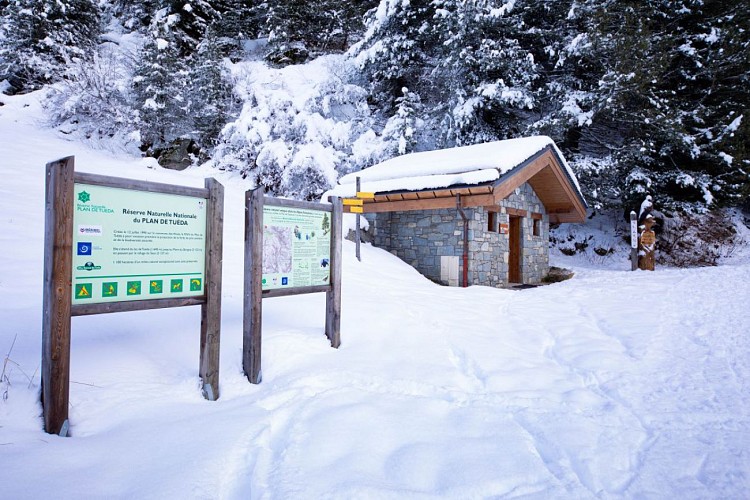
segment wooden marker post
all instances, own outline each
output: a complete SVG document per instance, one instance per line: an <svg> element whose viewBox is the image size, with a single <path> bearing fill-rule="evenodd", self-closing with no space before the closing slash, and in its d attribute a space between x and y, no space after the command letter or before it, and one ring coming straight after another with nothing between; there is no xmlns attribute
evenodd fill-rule
<svg viewBox="0 0 750 500"><path fill-rule="evenodd" d="M635 211L630 211L630 223L631 245L631 271L635 271L638 267L638 239L637 220L637 216Z"/></svg>

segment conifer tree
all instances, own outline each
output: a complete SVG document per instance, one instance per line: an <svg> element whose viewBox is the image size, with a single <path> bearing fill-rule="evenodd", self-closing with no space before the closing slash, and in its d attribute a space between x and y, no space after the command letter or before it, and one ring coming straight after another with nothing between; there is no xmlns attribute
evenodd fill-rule
<svg viewBox="0 0 750 500"><path fill-rule="evenodd" d="M195 62L190 66L187 80L189 85L189 105L187 110L188 116L193 122L193 130L192 135L202 148L212 148L216 143L219 134L229 117L233 98L231 84L225 72L222 62L222 55L216 38L210 29L198 48L195 58Z"/></svg>
<svg viewBox="0 0 750 500"><path fill-rule="evenodd" d="M164 33L165 38L158 38L151 35L143 46L141 60L137 68L133 82L134 106L139 113L139 126L141 133L141 141L144 149L155 150L161 149L175 139L187 134L191 128L191 123L188 119L187 70L184 60L178 57L178 48L174 41L169 39L169 33Z"/></svg>
<svg viewBox="0 0 750 500"><path fill-rule="evenodd" d="M414 151L417 143L417 138L420 128L423 124L423 120L419 116L422 110L422 106L418 95L405 87L402 89L403 95L396 99L396 109L395 113L388 121L383 131L383 137L391 145L388 152L393 156L406 154Z"/></svg>
<svg viewBox="0 0 750 500"><path fill-rule="evenodd" d="M66 66L77 60L91 56L95 49L100 31L100 12L96 2L90 0L12 0L5 6L0 26L0 80L5 79L18 91L28 91L36 89L45 84L57 81L65 74Z"/></svg>

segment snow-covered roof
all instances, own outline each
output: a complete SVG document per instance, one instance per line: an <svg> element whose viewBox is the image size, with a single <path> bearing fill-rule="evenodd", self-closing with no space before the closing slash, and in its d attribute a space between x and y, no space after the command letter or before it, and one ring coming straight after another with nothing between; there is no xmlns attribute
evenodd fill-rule
<svg viewBox="0 0 750 500"><path fill-rule="evenodd" d="M577 179L552 139L546 136L532 136L448 149L420 152L399 156L360 171L343 176L336 187L326 194L343 197L355 196L355 178L360 177L362 191L379 192L389 192L403 190L413 191L444 188L457 185L475 185L494 181L546 148L552 147L579 195L583 198Z"/></svg>

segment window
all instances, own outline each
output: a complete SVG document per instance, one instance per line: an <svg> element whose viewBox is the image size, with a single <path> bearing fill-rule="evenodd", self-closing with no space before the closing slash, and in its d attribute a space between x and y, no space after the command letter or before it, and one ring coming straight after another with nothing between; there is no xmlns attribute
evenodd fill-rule
<svg viewBox="0 0 750 500"><path fill-rule="evenodd" d="M488 222L487 231L490 232L497 232L498 230L498 213L493 211L489 211L488 214Z"/></svg>
<svg viewBox="0 0 750 500"><path fill-rule="evenodd" d="M539 237L537 236L541 236L541 220L534 217L533 222L533 235Z"/></svg>

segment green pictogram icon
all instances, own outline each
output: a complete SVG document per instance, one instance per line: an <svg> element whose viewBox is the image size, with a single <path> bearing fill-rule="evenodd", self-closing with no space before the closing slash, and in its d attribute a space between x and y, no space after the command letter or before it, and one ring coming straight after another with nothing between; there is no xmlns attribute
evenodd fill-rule
<svg viewBox="0 0 750 500"><path fill-rule="evenodd" d="M104 282L102 285L102 297L116 297L118 290L118 282Z"/></svg>
<svg viewBox="0 0 750 500"><path fill-rule="evenodd" d="M200 278L194 278L190 280L190 291L200 291L201 289L202 282Z"/></svg>
<svg viewBox="0 0 750 500"><path fill-rule="evenodd" d="M141 293L141 282L139 281L128 281L127 284L127 295L129 296L136 295L140 295Z"/></svg>
<svg viewBox="0 0 750 500"><path fill-rule="evenodd" d="M172 279L171 281L170 290L172 293L176 293L184 291L183 290L183 280L181 279Z"/></svg>
<svg viewBox="0 0 750 500"><path fill-rule="evenodd" d="M92 283L85 283L83 284L76 284L75 289L75 299L87 299L92 297Z"/></svg>
<svg viewBox="0 0 750 500"><path fill-rule="evenodd" d="M156 294L163 293L163 280L151 280L149 285L150 293L151 294Z"/></svg>
<svg viewBox="0 0 750 500"><path fill-rule="evenodd" d="M78 200L83 203L90 201L90 195L89 193L85 191L81 191L78 195Z"/></svg>

